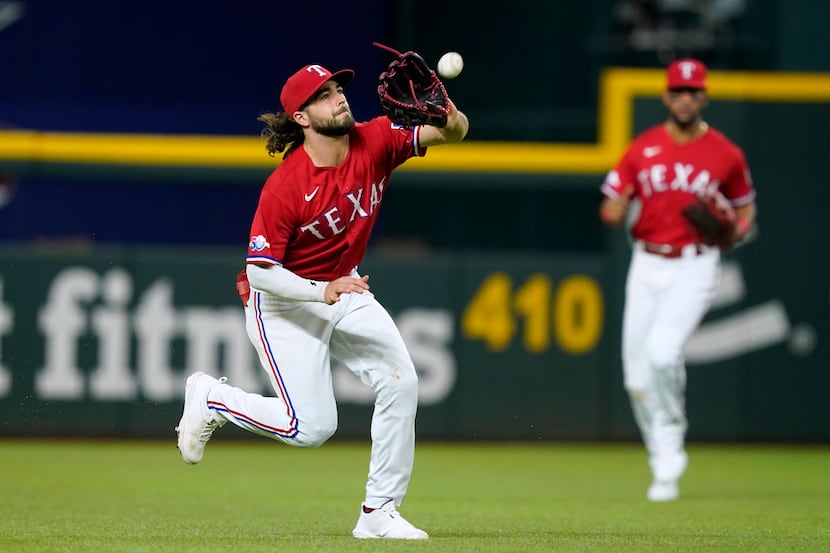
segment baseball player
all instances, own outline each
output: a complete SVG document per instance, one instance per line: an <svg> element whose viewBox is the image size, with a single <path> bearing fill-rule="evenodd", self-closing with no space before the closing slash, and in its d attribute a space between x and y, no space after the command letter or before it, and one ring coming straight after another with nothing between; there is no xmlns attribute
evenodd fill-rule
<svg viewBox="0 0 830 553"><path fill-rule="evenodd" d="M372 444L366 493L353 534L357 538L427 539L428 535L405 520L397 511L406 493L413 468L418 379L414 365L392 318L369 290L369 276L357 272L394 169L413 156L423 156L429 146L461 141L467 134L469 119L450 102L446 127L423 126L404 128L384 116L356 124L342 88L355 76L351 68L333 72L319 65L306 65L288 79L279 95L284 113L261 115L269 154L286 150L283 161L265 182L252 223L246 270L237 279L245 306L247 331L275 393L275 398L244 391L199 371L187 378L183 416L178 427L178 446L186 463L199 463L213 431L228 421L248 431L298 447L317 447L324 443L337 429L337 410L332 386L331 357L336 358L375 391L375 405L371 425Z"/></svg>
<svg viewBox="0 0 830 553"><path fill-rule="evenodd" d="M648 452L653 479L646 496L650 501L671 501L679 498L678 481L688 465L684 444L686 431L684 347L711 304L718 281L721 252L719 248L702 244L696 232L680 211L698 197L718 189L727 199L736 213L732 244L744 238L755 219L755 192L742 150L702 119L702 110L707 106L706 66L693 58L671 62L667 70L667 87L662 99L668 113L667 120L637 136L601 186L604 197L599 215L606 225L615 228L624 222L630 201L637 198L641 211L629 230L633 239L633 252L627 277L622 336L622 354L624 381L635 419Z"/></svg>

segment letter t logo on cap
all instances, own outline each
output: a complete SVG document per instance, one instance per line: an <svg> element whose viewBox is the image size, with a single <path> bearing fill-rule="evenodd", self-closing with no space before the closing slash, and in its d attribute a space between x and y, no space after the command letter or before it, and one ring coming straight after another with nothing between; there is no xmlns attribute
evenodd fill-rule
<svg viewBox="0 0 830 553"><path fill-rule="evenodd" d="M328 75L328 73L325 68L324 69L321 65L314 64L307 66L306 71L310 72L315 70L320 77L324 77Z"/></svg>
<svg viewBox="0 0 830 553"><path fill-rule="evenodd" d="M696 63L688 61L683 61L679 65L683 79L688 80L692 79L694 72L696 68Z"/></svg>

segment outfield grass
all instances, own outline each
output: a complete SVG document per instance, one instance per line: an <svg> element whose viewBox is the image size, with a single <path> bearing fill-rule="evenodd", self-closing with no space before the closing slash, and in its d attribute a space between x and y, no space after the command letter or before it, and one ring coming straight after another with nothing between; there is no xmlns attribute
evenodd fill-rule
<svg viewBox="0 0 830 553"><path fill-rule="evenodd" d="M830 551L830 448L815 446L690 446L690 467L682 482L680 502L651 505L644 496L649 479L643 450L637 445L418 444L415 472L402 514L432 535L427 542L356 540L350 537L363 493L368 460L368 444L332 442L317 450L299 450L266 441L222 441L220 436L209 444L203 464L188 467L181 461L174 442L0 441L0 551L19 552L187 552L396 552L400 551L459 552L659 552L751 551L755 552Z"/></svg>

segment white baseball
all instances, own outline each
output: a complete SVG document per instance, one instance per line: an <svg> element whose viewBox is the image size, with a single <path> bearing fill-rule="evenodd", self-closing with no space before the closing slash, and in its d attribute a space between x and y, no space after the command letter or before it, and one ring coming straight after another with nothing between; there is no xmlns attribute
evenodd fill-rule
<svg viewBox="0 0 830 553"><path fill-rule="evenodd" d="M440 76L448 79L452 79L458 76L463 71L464 63L462 56L457 52L448 52L441 56L437 65L437 70Z"/></svg>

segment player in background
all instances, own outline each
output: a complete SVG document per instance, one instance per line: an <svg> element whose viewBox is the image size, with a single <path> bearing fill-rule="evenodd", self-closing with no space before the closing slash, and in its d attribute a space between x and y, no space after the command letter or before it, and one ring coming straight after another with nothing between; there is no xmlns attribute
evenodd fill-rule
<svg viewBox="0 0 830 553"><path fill-rule="evenodd" d="M617 227L625 221L630 201L636 198L640 205L639 215L630 228L633 250L627 277L622 335L622 357L625 385L636 422L649 455L649 464L653 479L646 496L652 501L670 501L679 498L678 482L686 468L688 460L684 445L686 433L684 348L710 306L718 283L721 253L720 249L700 244L698 234L680 213L683 208L711 188L717 189L729 200L736 214L735 243L745 237L755 218L755 193L743 152L724 135L708 125L701 117L708 100L706 89L706 67L698 60L682 59L671 63L667 69L667 88L663 95L663 102L668 111L667 120L638 135L602 184L601 190L605 196L600 207L600 218L609 227Z"/></svg>
<svg viewBox="0 0 830 553"><path fill-rule="evenodd" d="M451 103L446 127L420 126L405 129L383 116L356 124L343 89L355 74L348 68L333 73L319 65L306 65L288 79L279 95L284 112L261 115L269 154L286 151L282 162L265 182L252 223L246 270L237 279L245 307L247 331L276 395L267 397L239 389L199 371L187 378L183 416L177 428L179 449L186 463L199 463L213 431L229 421L248 431L298 447L318 447L336 432L338 417L332 385L331 358L335 357L375 392L375 402L371 425L371 452L365 496L353 534L357 538L427 539L428 535L405 520L397 511L405 496L413 469L418 382L415 368L394 321L369 290L369 276L357 272L394 169L413 156L424 156L428 146L459 142L468 134L468 118ZM290 469L276 467L289 478Z"/></svg>

